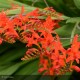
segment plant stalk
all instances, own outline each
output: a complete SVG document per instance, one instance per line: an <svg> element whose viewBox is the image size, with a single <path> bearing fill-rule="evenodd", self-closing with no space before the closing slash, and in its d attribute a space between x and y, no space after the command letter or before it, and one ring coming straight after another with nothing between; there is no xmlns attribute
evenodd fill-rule
<svg viewBox="0 0 80 80"><path fill-rule="evenodd" d="M75 34L75 32L79 23L80 22L76 22L76 23L73 29L71 34L70 43L72 43L73 38Z"/></svg>

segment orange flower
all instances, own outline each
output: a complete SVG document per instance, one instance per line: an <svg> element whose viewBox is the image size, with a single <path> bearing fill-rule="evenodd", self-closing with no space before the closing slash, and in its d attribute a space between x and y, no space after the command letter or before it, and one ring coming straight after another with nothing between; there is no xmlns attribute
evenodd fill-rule
<svg viewBox="0 0 80 80"><path fill-rule="evenodd" d="M9 19L3 11L1 14L0 12L0 28L5 26L7 22Z"/></svg>
<svg viewBox="0 0 80 80"><path fill-rule="evenodd" d="M49 15L46 20L43 24L45 28L51 31L53 31L51 30L55 27L54 26L56 23L55 24Z"/></svg>
<svg viewBox="0 0 80 80"><path fill-rule="evenodd" d="M28 35L27 39L28 43L27 41L27 46L30 47L34 44L37 45L38 45L38 39L40 38L38 34L33 30L31 30L31 36L29 37Z"/></svg>
<svg viewBox="0 0 80 80"><path fill-rule="evenodd" d="M3 39L1 37L0 40L0 44L2 44Z"/></svg>
<svg viewBox="0 0 80 80"><path fill-rule="evenodd" d="M80 72L80 68L78 66L72 65L74 66L70 67L78 72Z"/></svg>
<svg viewBox="0 0 80 80"><path fill-rule="evenodd" d="M75 36L72 43L71 48L70 47L67 51L68 56L66 60L68 62L76 60L77 63L79 63L80 55L80 49L79 51L80 47L80 42L78 42L78 35L75 35Z"/></svg>

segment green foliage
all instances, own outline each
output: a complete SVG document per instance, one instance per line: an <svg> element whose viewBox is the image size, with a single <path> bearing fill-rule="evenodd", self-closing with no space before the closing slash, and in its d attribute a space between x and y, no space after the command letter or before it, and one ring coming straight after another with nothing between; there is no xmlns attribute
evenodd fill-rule
<svg viewBox="0 0 80 80"><path fill-rule="evenodd" d="M75 18L70 18L65 22L68 23L73 23L80 22L80 17L73 17Z"/></svg>
<svg viewBox="0 0 80 80"><path fill-rule="evenodd" d="M30 80L43 80L39 78L41 78L41 75L37 72L38 70L38 65L39 59L37 58L31 59L33 60L25 61L21 61L21 59L25 53L26 49L24 45L26 45L19 42L18 42L14 44L9 44L5 43L1 45L0 46L0 75L9 75L4 79L6 80L10 77L9 76L22 75L27 75L27 79L26 76L22 76L16 77L16 80L25 80L23 79ZM59 12L61 12L65 15L63 16L62 17L66 20L61 22L64 22L62 23L60 28L56 29L56 31L62 39L63 38L67 38L65 37L69 38L71 37L71 33L76 22L80 22L80 16L79 17L80 8L80 0L46 0L48 5L52 7L58 11ZM36 0L36 2L34 3L35 0L16 0L18 1L10 0L0 0L0 11L2 11L4 9L6 13L6 10L11 8L11 3L18 4L20 7L21 6L24 5L26 10L25 13L29 12L33 10L37 7L41 8L40 9L45 7L47 6L44 1L45 0ZM21 8L19 7L18 9L10 10L8 11L7 15L12 15L19 14L21 10ZM63 46L66 47L70 45L70 39L65 39L67 40L63 39L63 40L61 39ZM80 36L80 32L77 28L77 31L76 30L75 34L78 33ZM39 75L34 78L36 79L31 78L32 76L30 75ZM59 80L66 80L64 78L60 78ZM67 79L66 77L66 79L67 80L69 79L70 76L69 75ZM41 17L44 19L44 16ZM66 14L68 16L65 16ZM79 16L78 18L77 16L78 16ZM53 19L55 19L54 17ZM46 78L45 80L47 80Z"/></svg>
<svg viewBox="0 0 80 80"><path fill-rule="evenodd" d="M80 1L80 0L73 0L77 8L80 9L80 3L79 5Z"/></svg>
<svg viewBox="0 0 80 80"><path fill-rule="evenodd" d="M21 2L25 4L29 4L28 5L42 8L48 7L47 6L45 2L46 1L49 7L52 7L57 10L57 11L62 13L68 16L79 16L80 11L78 7L76 7L76 4L78 6L80 5L79 2L80 0L15 0ZM74 2L75 2L75 3L74 4ZM65 3L66 3L66 4L65 5ZM78 2L78 5L77 4ZM33 6L33 4L34 4L34 5Z"/></svg>

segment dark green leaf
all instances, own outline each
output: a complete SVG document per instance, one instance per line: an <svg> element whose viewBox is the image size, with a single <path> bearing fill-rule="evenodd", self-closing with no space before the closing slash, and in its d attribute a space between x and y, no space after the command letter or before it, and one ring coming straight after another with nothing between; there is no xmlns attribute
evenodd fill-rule
<svg viewBox="0 0 80 80"><path fill-rule="evenodd" d="M80 0L73 0L77 8L80 9Z"/></svg>
<svg viewBox="0 0 80 80"><path fill-rule="evenodd" d="M70 18L65 22L68 23L73 23L80 22L80 17L76 17L74 18Z"/></svg>

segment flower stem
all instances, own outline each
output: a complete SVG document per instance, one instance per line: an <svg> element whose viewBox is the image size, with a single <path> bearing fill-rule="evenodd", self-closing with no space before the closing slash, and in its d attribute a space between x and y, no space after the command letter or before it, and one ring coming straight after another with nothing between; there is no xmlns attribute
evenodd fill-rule
<svg viewBox="0 0 80 80"><path fill-rule="evenodd" d="M44 4L45 3L48 8L49 6L46 0L44 0Z"/></svg>
<svg viewBox="0 0 80 80"><path fill-rule="evenodd" d="M71 43L75 34L76 29L79 23L80 22L76 22L76 23L72 31L70 41Z"/></svg>

